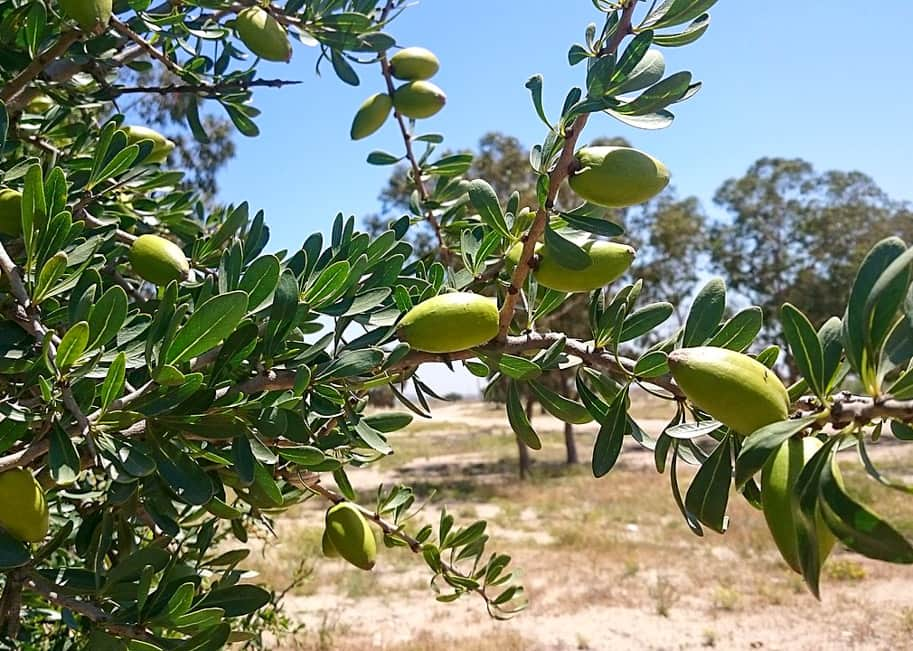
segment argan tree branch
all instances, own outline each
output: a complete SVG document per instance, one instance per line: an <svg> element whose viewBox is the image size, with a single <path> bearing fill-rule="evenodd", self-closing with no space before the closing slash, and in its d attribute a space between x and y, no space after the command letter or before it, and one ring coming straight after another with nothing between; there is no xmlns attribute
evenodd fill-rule
<svg viewBox="0 0 913 651"><path fill-rule="evenodd" d="M404 144L406 155L411 167L414 184L424 207L429 198L427 190L422 179L422 173L414 152L412 134L407 125L404 117L395 106L393 110L395 119L399 127ZM440 223L431 209L425 208L424 218L431 226L435 234L442 260L448 265L451 260L451 253L444 240ZM389 97L393 98L395 90L391 67L387 58L386 53L382 53L379 58ZM383 23L395 4L395 0L388 0L381 14L379 22Z"/></svg>
<svg viewBox="0 0 913 651"><path fill-rule="evenodd" d="M81 33L77 30L63 32L55 43L39 54L15 77L0 89L0 100L6 102L22 90L40 74L42 70L59 57L74 43L79 39Z"/></svg>
<svg viewBox="0 0 913 651"><path fill-rule="evenodd" d="M521 292L530 271L536 244L544 233L561 184L569 176L574 158L576 144L588 120L588 113L577 117L564 134L564 144L557 163L549 174L549 182L545 202L539 207L534 221L524 239L523 249L514 271L500 312L498 340L506 340ZM636 4L636 0L631 0L625 7L616 30L600 55L605 56L614 54L625 37L631 33L631 22Z"/></svg>

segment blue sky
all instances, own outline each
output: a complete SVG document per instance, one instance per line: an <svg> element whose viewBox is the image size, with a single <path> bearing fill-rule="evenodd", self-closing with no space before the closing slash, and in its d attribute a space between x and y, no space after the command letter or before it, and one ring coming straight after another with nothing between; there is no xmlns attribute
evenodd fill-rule
<svg viewBox="0 0 913 651"><path fill-rule="evenodd" d="M595 115L582 139L620 135L667 163L680 194L695 194L709 207L714 190L727 178L741 174L755 159L765 155L805 157L819 168L858 169L870 175L892 196L913 201L913 53L910 48L913 0L894 0L866 3L848 0L806 0L784 4L751 0L720 0L713 10L713 23L707 35L691 46L665 50L668 71L689 70L705 84L696 98L676 107L677 120L668 129L650 133L629 128L607 116ZM238 138L238 155L220 176L221 199L233 202L248 200L253 208L264 208L273 236L270 249L295 248L313 231L327 232L337 211L361 216L377 209L377 197L390 168L368 166L364 159L373 148L399 153L402 147L392 121L371 138L353 143L347 138L352 116L364 97L383 89L378 66L361 66L362 86L346 87L327 65L321 78L314 75L315 50L296 44L292 63L262 65L261 76L304 80L301 85L278 90L260 89L254 99L261 111L259 139ZM420 130L445 133L449 148L472 147L485 131L496 130L515 135L528 146L542 140L546 130L534 114L524 82L534 73L544 74L547 110L555 116L569 87L583 84L584 66L569 67L565 56L570 43L582 41L586 24L599 19L589 0L425 0L407 10L389 29L401 45L423 45L436 51L443 65L435 80L448 94L448 104L440 114L421 123Z"/></svg>

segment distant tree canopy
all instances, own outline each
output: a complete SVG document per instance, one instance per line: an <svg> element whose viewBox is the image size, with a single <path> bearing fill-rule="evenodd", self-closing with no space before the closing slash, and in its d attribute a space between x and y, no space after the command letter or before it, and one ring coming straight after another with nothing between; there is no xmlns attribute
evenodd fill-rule
<svg viewBox="0 0 913 651"><path fill-rule="evenodd" d="M729 213L729 218L717 220L710 230L710 266L712 271L723 274L732 289L763 309L767 340L782 341L778 308L784 301L802 305L809 319L817 326L830 317L842 314L845 302L845 288L851 285L856 269L872 245L889 235L896 235L907 241L913 238L913 214L909 205L892 199L868 176L858 171L818 171L807 161L800 159L764 158L754 163L743 176L727 180L715 194L714 201Z"/></svg>

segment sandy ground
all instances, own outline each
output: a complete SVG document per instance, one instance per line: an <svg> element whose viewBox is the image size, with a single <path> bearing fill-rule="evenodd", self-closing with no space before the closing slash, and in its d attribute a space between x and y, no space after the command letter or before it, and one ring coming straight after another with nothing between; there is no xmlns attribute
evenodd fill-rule
<svg viewBox="0 0 913 651"><path fill-rule="evenodd" d="M534 424L549 444L537 457L533 481L522 484L515 479L513 442L500 411L471 403L446 406L437 411L434 423L415 423L394 446L404 449L405 458L351 474L352 481L367 499L380 483L402 483L439 489L442 494L419 516L421 521L435 522L443 502L463 525L481 517L490 521L491 548L512 554L529 596L530 608L506 623L489 619L481 599L468 596L453 604L437 603L428 587L428 569L405 550L383 550L376 571L364 574L339 562L326 563L317 556L321 506L305 504L277 523L279 539L268 541L258 557L264 581L280 588L299 560L311 575L285 597L285 610L304 629L276 646L289 649L418 651L453 648L486 650L745 649L913 649L913 568L873 562L841 549L833 554L826 569L821 603L806 593L800 579L780 562L758 514L740 500L731 502L732 528L724 537L711 533L701 540L688 532L672 502L667 477L656 474L651 455L634 446L625 449L619 466L605 479L594 480L586 467L559 473L562 452L561 423L537 414ZM578 428L581 458L588 459L593 426ZM638 419L643 428L655 433L664 425L662 420ZM875 459L896 458L896 448L876 449Z"/></svg>

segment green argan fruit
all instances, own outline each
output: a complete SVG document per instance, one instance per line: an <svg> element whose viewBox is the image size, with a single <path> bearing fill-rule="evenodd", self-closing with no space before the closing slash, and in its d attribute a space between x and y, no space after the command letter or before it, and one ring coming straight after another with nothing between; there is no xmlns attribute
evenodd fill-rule
<svg viewBox="0 0 913 651"><path fill-rule="evenodd" d="M101 27L107 26L112 14L112 0L59 0L60 7L67 16L75 21L83 31L94 32Z"/></svg>
<svg viewBox="0 0 913 651"><path fill-rule="evenodd" d="M146 234L138 237L131 247L129 257L134 272L145 280L157 285L166 285L173 280L179 281L186 277L189 270L189 264L181 249L174 243L156 235Z"/></svg>
<svg viewBox="0 0 913 651"><path fill-rule="evenodd" d="M642 90L660 81L663 77L666 68L663 54L660 49L651 48L634 68L628 77L627 81L619 88L612 92L617 95Z"/></svg>
<svg viewBox="0 0 913 651"><path fill-rule="evenodd" d="M398 79L408 81L427 80L434 76L439 69L440 65L438 58L430 51L421 47L410 47L399 51L390 58L391 74Z"/></svg>
<svg viewBox="0 0 913 651"><path fill-rule="evenodd" d="M327 558L337 558L340 556L338 552L329 537L328 529L325 529L322 536L321 545L323 555Z"/></svg>
<svg viewBox="0 0 913 651"><path fill-rule="evenodd" d="M239 37L254 54L266 60L286 62L290 60L292 53L291 46L286 29L270 13L258 6L254 6L245 9L238 13L235 23L235 27Z"/></svg>
<svg viewBox="0 0 913 651"><path fill-rule="evenodd" d="M761 500L763 512L772 536L783 558L794 571L801 572L798 550L797 530L792 507L793 497L792 492L802 468L823 445L821 441L813 437L807 437L802 439L792 438L782 444L766 463L762 471L761 480ZM835 538L818 511L816 515L816 531L818 543L819 560L822 564L834 546Z"/></svg>
<svg viewBox="0 0 913 651"><path fill-rule="evenodd" d="M395 90L393 100L396 110L403 115L410 118L419 119L431 117L441 110L446 102L446 95L438 86L426 81L414 81L404 84Z"/></svg>
<svg viewBox="0 0 913 651"><path fill-rule="evenodd" d="M374 535L368 523L355 506L347 502L342 502L328 509L326 516L326 531L329 541L341 557L355 566L365 570L371 570L375 564L377 550Z"/></svg>
<svg viewBox="0 0 913 651"><path fill-rule="evenodd" d="M433 353L447 353L465 350L487 343L498 334L499 314L494 299L467 292L458 292L440 295L424 301L410 310L397 325L397 336L416 350Z"/></svg>
<svg viewBox="0 0 913 651"><path fill-rule="evenodd" d="M622 147L603 146L583 148L576 153L576 167L569 179L570 187L586 201L607 207L626 207L646 202L664 189L669 182L670 175L665 165L651 156L635 149Z"/></svg>
<svg viewBox="0 0 913 651"><path fill-rule="evenodd" d="M22 196L20 192L9 188L0 188L0 233L16 237L20 235L22 231L21 212L21 206Z"/></svg>
<svg viewBox="0 0 913 651"><path fill-rule="evenodd" d="M23 542L41 542L49 531L48 508L44 491L29 470L18 468L0 473L0 527L11 536Z"/></svg>
<svg viewBox="0 0 913 651"><path fill-rule="evenodd" d="M389 94L379 93L371 96L363 103L356 114L351 127L350 135L353 140L360 140L372 134L382 127L389 115L393 105Z"/></svg>
<svg viewBox="0 0 913 651"><path fill-rule="evenodd" d="M563 292L587 292L606 286L623 275L631 265L635 256L635 250L630 246L618 243L599 240L590 240L580 245L590 255L590 263L588 267L579 270L571 269L561 265L550 252L549 246L537 243L538 265L535 271L535 277L541 286ZM515 266L522 252L522 243L517 243L510 251L507 258L511 266Z"/></svg>
<svg viewBox="0 0 913 651"><path fill-rule="evenodd" d="M786 388L774 373L755 359L744 354L721 348L705 346L675 350L667 357L672 376L687 398L698 407L739 434L748 435L764 426L788 418L790 402Z"/></svg>
<svg viewBox="0 0 913 651"><path fill-rule="evenodd" d="M152 150L142 162L149 163L161 163L165 161L175 146L174 142L152 129L142 126L125 126L121 129L126 133L128 145L137 144L143 140L150 140L153 144Z"/></svg>
<svg viewBox="0 0 913 651"><path fill-rule="evenodd" d="M54 99L43 93L39 93L30 100L26 106L26 111L35 114L43 114L52 109L55 105Z"/></svg>

